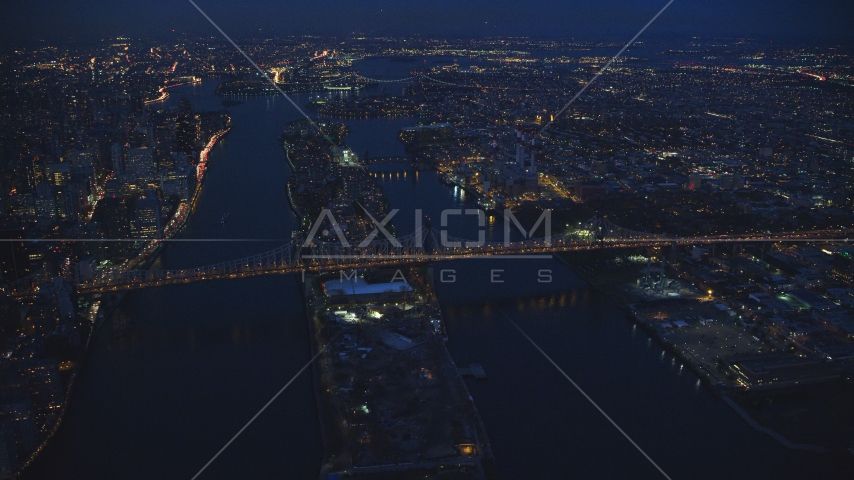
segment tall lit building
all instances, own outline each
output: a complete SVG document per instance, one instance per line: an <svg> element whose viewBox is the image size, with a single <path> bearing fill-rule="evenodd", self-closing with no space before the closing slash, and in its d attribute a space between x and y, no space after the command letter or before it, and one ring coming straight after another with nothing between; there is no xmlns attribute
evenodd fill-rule
<svg viewBox="0 0 854 480"><path fill-rule="evenodd" d="M136 222L138 231L141 238L160 238L162 234L161 216L160 201L153 192L149 192L147 196L138 200L136 206Z"/></svg>
<svg viewBox="0 0 854 480"><path fill-rule="evenodd" d="M194 114L192 105L186 99L182 99L179 103L179 111L175 126L175 151L186 154L190 158L194 157L194 153L198 151L198 144L200 137L200 125L199 118Z"/></svg>
<svg viewBox="0 0 854 480"><path fill-rule="evenodd" d="M118 143L114 143L111 150L111 155L113 171L115 178L121 178L124 174L124 167L123 150L122 146Z"/></svg>
<svg viewBox="0 0 854 480"><path fill-rule="evenodd" d="M56 222L59 218L61 205L57 203L56 188L47 182L42 182L37 185L33 196L36 216L39 220L51 222Z"/></svg>
<svg viewBox="0 0 854 480"><path fill-rule="evenodd" d="M54 162L45 164L45 180L54 185L59 186L63 186L67 185L71 177L71 165L67 162Z"/></svg>
<svg viewBox="0 0 854 480"><path fill-rule="evenodd" d="M148 184L154 182L158 179L157 172L157 164L154 157L152 149L147 147L142 147L138 148L130 148L127 152L126 164L128 177L139 184Z"/></svg>

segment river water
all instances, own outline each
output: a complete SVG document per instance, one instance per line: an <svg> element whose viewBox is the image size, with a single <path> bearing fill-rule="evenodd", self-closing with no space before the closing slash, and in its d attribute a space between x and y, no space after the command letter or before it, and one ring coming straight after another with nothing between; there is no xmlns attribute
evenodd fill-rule
<svg viewBox="0 0 854 480"><path fill-rule="evenodd" d="M770 478L843 478L829 459L817 455L787 450L769 437L756 432L722 402L711 396L693 375L626 320L620 309L554 260L491 259L444 262L435 266L457 282L437 284L454 358L458 364L481 363L490 378L467 382L482 416L503 478L663 478L506 319L513 318L673 479ZM310 358L308 328L295 276L266 276L146 289L128 295L121 307L131 319L126 329L118 330L108 323L97 333L60 430L24 477L28 479L190 479ZM276 137L296 114L283 97L254 97L230 108L235 126L210 153L210 164L198 205L182 235L186 238L236 238L267 241L169 244L158 260L159 267L174 268L203 265L264 251L289 239L297 221L286 204L285 181L289 173ZM265 478L316 479L323 453L310 374L303 373L199 478L204 479ZM395 221L399 233L412 232L415 207L434 217L444 208L470 208L474 205L460 193L439 183L435 173L385 169L377 175L394 208L402 209ZM411 119L346 120L352 131L347 143L357 152L379 156L403 154L395 133ZM200 85L171 89L170 106L186 95L198 109L219 109L221 99L212 94L217 82L211 78ZM552 283L539 283L541 270L551 270ZM477 227L469 224L457 227L463 236ZM230 211L228 224L220 225L220 217ZM505 283L491 283L492 274Z"/></svg>

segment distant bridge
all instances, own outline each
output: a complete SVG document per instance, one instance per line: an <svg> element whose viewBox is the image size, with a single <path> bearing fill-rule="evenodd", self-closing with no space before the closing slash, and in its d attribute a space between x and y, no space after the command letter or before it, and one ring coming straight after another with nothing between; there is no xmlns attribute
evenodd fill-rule
<svg viewBox="0 0 854 480"><path fill-rule="evenodd" d="M361 268L385 267L437 261L489 256L547 254L567 251L721 243L778 242L847 242L853 230L790 232L774 234L754 234L676 237L635 231L621 227L604 218L594 218L577 228L548 238L538 238L512 242L478 242L449 236L444 232L425 227L412 234L394 239L374 240L365 245L344 245L339 242L307 242L303 236L275 249L252 256L195 268L166 270L123 270L119 268L101 270L90 279L69 273L65 279L75 284L78 293L100 293L195 282L206 280L245 278L256 275L343 271ZM28 277L3 288L6 294L16 298L32 298L38 295L41 281Z"/></svg>
<svg viewBox="0 0 854 480"><path fill-rule="evenodd" d="M375 157L368 156L370 157L363 159L363 163L370 165L397 164L409 164L415 161L411 156L397 156Z"/></svg>

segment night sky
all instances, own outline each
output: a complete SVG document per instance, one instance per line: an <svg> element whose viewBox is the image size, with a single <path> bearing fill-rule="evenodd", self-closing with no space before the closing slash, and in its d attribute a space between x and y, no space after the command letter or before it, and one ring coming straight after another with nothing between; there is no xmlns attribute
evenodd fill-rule
<svg viewBox="0 0 854 480"><path fill-rule="evenodd" d="M478 36L558 36L593 40L632 37L668 0L549 0L536 2L500 0L313 0L303 2L268 0L197 0L198 4L231 36L308 34L339 35L360 32L371 34ZM166 36L172 33L211 34L213 29L187 0L53 0L25 2L4 0L0 22L0 42L13 45L40 39L56 40L74 37L81 39L122 36L139 37ZM648 31L648 37L676 35L729 36L779 40L812 40L849 42L854 38L854 0L677 0Z"/></svg>

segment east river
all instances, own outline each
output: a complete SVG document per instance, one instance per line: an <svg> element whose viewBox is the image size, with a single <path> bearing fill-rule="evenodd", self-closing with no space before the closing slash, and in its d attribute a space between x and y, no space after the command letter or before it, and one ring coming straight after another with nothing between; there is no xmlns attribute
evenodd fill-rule
<svg viewBox="0 0 854 480"><path fill-rule="evenodd" d="M846 478L828 457L786 449L768 436L755 431L731 409L699 385L698 378L632 324L610 299L596 292L556 260L491 259L442 263L437 269L455 270L456 283L439 284L438 294L444 310L451 352L458 364L481 363L490 378L467 382L486 426L502 478L661 479L661 474L563 378L504 317L513 318L673 479L771 478ZM30 479L190 479L310 358L308 326L295 276L265 276L139 290L127 296L120 307L130 320L120 326L108 321L97 333L59 431L23 477ZM297 221L287 204L285 184L289 171L277 138L287 122L298 116L282 97L251 97L230 108L234 128L214 147L198 204L182 234L183 238L246 239L241 242L175 243L166 247L154 268L178 268L204 265L265 251L289 240ZM200 479L271 478L316 479L323 452L311 376L305 372L204 472ZM434 171L396 170L377 174L393 207L402 209L394 221L400 234L412 231L415 207L435 219L443 208L473 208L463 193L440 184ZM347 140L354 151L379 156L403 154L395 132L415 119L344 120L352 130ZM213 92L218 80L208 78L200 85L172 88L166 105L174 105L186 95L199 110L223 108ZM384 60L367 60L364 70L403 68ZM540 269L552 269L553 283L537 283ZM490 283L491 269L502 269L503 283ZM224 212L231 212L227 224L219 222ZM307 96L294 95L303 104Z"/></svg>

